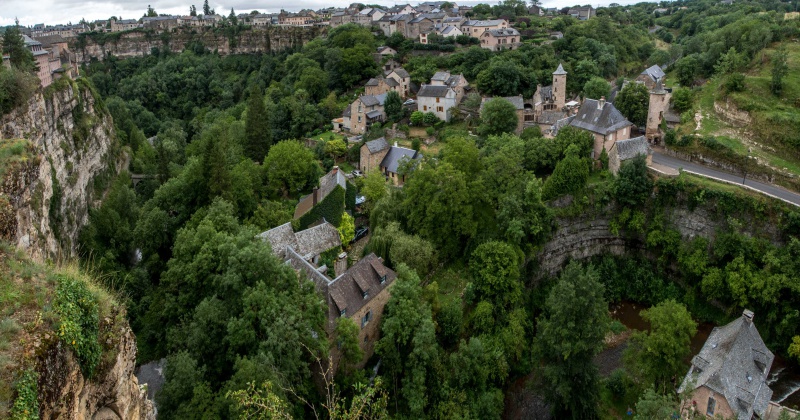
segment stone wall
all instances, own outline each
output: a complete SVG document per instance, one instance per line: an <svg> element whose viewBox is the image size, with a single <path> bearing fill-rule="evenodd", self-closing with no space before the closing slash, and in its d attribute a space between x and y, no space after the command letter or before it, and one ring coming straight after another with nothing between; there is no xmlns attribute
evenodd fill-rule
<svg viewBox="0 0 800 420"><path fill-rule="evenodd" d="M79 62L87 63L93 59L102 60L109 54L119 58L138 57L149 54L155 49L168 50L174 53L181 53L189 44L199 43L211 51L217 51L220 55L261 53L274 52L303 45L321 34L324 29L317 27L267 27L263 28L249 28L238 34L231 35L221 28L176 28L171 31L159 33L145 30L138 30L121 33L85 35L71 39L70 47L76 54Z"/></svg>
<svg viewBox="0 0 800 420"><path fill-rule="evenodd" d="M752 124L752 119L748 112L737 109L729 98L724 102L714 101L714 112L724 121L735 126L746 126Z"/></svg>
<svg viewBox="0 0 800 420"><path fill-rule="evenodd" d="M122 164L122 154L116 138L111 117L105 109L97 104L90 89L68 79L62 79L45 93L40 91L23 106L0 118L0 141L12 139L25 139L32 145L34 158L16 171L7 173L0 184L0 193L12 203L14 216L12 220L7 220L0 229L7 233L4 238L35 257L51 258L56 257L71 258L76 256L78 234L88 220L89 209L96 204L106 185L116 174Z"/></svg>

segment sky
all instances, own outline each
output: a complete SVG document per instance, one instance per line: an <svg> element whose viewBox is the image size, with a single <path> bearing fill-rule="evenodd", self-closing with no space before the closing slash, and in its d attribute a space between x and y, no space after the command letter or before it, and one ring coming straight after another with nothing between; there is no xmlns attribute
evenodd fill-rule
<svg viewBox="0 0 800 420"><path fill-rule="evenodd" d="M149 4L160 14L188 15L191 3L195 5L200 13L202 10L203 0L97 0L0 0L0 26L12 25L17 17L21 26L31 26L37 23L56 24L77 23L82 17L88 21L104 19L114 16L125 18L141 18ZM330 6L345 7L356 0L210 0L208 4L220 14L228 14L233 7L237 14L257 10L268 13L278 12L282 9L289 11L297 11L304 8L317 9ZM543 7L564 7L579 4L587 4L588 0L542 0ZM633 4L640 0L603 0L590 3L595 6L606 5L613 2L621 4ZM364 3L377 4L389 6L396 4L405 4L405 1L387 0L360 0ZM459 5L474 5L482 1L455 1ZM496 4L497 0L483 1L483 3ZM413 5L420 1L409 1Z"/></svg>

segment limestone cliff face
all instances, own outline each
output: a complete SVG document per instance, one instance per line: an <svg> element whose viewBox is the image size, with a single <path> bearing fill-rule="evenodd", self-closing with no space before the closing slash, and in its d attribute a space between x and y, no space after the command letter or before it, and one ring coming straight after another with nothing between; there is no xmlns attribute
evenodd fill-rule
<svg viewBox="0 0 800 420"><path fill-rule="evenodd" d="M121 154L110 115L96 100L90 89L82 83L65 79L59 81L44 93L37 93L26 105L1 118L0 142L8 142L15 138L28 141L31 156L5 172L0 184L0 193L10 204L10 214L1 220L0 231L5 239L23 249L35 258L74 257L80 229L87 223L89 210L101 196L109 180L116 174Z"/></svg>
<svg viewBox="0 0 800 420"><path fill-rule="evenodd" d="M289 48L301 46L318 36L323 29L316 27L267 27L265 28L249 28L237 34L232 35L219 28L179 28L158 34L152 31L136 31L120 33L90 35L74 38L71 42L71 49L76 52L79 61L87 63L93 58L101 60L109 54L120 58L137 57L149 54L155 49L168 50L174 53L180 53L190 44L199 43L209 50L223 55L277 52Z"/></svg>
<svg viewBox="0 0 800 420"><path fill-rule="evenodd" d="M146 390L140 387L134 374L136 353L136 345L134 336L123 316L115 319L107 318L101 321L105 328L111 328L113 332L105 345L111 348L107 353L114 357L103 361L94 377L87 379L82 373L78 362L72 353L59 341L48 348L42 356L38 366L39 374L39 396L40 418L44 419L139 420L155 420L156 412L152 401L147 398Z"/></svg>

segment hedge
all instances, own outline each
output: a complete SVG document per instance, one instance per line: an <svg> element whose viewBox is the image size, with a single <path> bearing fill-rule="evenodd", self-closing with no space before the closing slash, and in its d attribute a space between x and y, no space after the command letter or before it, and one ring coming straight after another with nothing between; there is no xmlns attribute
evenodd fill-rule
<svg viewBox="0 0 800 420"><path fill-rule="evenodd" d="M355 185L348 181L347 180L346 186L345 205L346 209L351 211L355 211L355 206L357 191Z"/></svg>

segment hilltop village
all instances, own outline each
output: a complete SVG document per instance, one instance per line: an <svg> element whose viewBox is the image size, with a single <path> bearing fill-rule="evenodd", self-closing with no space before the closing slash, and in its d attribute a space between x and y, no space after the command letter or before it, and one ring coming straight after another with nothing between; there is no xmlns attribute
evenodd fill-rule
<svg viewBox="0 0 800 420"><path fill-rule="evenodd" d="M186 6L187 15L160 14L156 6L142 7L143 16L1 27L0 123L0 418L139 419L235 418L726 419L800 419L800 106L800 14L795 3L763 0L704 0L548 8L537 2L505 1L465 6L445 1L387 6L359 3L316 10L216 11L208 4Z"/></svg>

